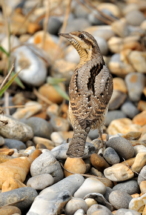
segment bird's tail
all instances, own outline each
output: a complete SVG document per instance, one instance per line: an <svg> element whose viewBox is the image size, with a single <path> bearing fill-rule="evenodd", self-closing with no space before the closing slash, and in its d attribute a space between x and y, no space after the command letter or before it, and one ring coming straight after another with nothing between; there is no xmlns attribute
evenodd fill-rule
<svg viewBox="0 0 146 215"><path fill-rule="evenodd" d="M77 127L79 128L74 129L74 132L73 137L69 145L68 151L67 152L67 156L73 158L77 158L81 157L79 158L83 157L84 153L85 146L86 140L88 134L90 129L89 127L85 129L84 129L79 126Z"/></svg>

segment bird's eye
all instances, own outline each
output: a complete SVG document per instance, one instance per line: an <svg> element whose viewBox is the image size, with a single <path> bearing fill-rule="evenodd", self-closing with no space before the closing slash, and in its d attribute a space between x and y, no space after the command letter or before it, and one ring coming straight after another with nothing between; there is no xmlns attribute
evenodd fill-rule
<svg viewBox="0 0 146 215"><path fill-rule="evenodd" d="M79 38L84 39L84 35L82 33L81 35L80 33Z"/></svg>

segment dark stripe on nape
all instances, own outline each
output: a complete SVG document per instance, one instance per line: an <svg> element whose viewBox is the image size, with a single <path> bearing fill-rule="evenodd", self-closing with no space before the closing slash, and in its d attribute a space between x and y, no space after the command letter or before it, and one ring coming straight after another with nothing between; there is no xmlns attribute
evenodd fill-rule
<svg viewBox="0 0 146 215"><path fill-rule="evenodd" d="M88 90L92 90L93 94L94 95L95 95L95 91L94 86L96 76L99 74L103 67L103 65L101 64L97 64L95 67L94 65L90 71L90 77L87 84Z"/></svg>

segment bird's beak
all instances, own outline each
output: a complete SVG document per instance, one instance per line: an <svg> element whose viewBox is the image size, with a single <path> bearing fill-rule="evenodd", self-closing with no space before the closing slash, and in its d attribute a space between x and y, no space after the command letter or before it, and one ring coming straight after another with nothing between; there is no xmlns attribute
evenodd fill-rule
<svg viewBox="0 0 146 215"><path fill-rule="evenodd" d="M68 33L59 33L59 36L62 36L67 39L71 39L73 37Z"/></svg>

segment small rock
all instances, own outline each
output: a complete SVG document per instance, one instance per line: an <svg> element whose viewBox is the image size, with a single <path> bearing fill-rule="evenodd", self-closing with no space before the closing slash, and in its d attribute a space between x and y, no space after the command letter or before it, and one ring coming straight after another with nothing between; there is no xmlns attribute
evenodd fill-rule
<svg viewBox="0 0 146 215"><path fill-rule="evenodd" d="M19 40L16 36L12 35L10 35L10 37L5 36L3 40L1 41L1 45L8 53L9 51L9 42L10 40L10 45L12 49L15 47L19 46L20 44Z"/></svg>
<svg viewBox="0 0 146 215"><path fill-rule="evenodd" d="M19 140L23 142L24 140L24 142L30 139L32 139L33 135L33 132L31 127L19 121L9 117L1 114L0 117L0 134L4 137L10 139L15 139Z"/></svg>
<svg viewBox="0 0 146 215"><path fill-rule="evenodd" d="M114 33L111 27L112 26L106 25L102 26L98 26L98 29L97 27L93 33L93 36L97 36L103 38L107 41L112 37L114 36ZM91 29L93 27L92 25ZM88 30L90 28L89 26ZM90 34L90 31L89 32Z"/></svg>
<svg viewBox="0 0 146 215"><path fill-rule="evenodd" d="M7 192L18 188L25 187L26 187L25 184L23 184L20 180L13 178L10 177L6 179L2 186L2 192Z"/></svg>
<svg viewBox="0 0 146 215"><path fill-rule="evenodd" d="M140 185L141 182L146 180L146 166L144 166L141 170L138 176L138 184Z"/></svg>
<svg viewBox="0 0 146 215"><path fill-rule="evenodd" d="M110 3L102 3L98 5L98 9L100 10L104 10L105 9L109 11L116 17L120 17L121 15L121 13L117 5Z"/></svg>
<svg viewBox="0 0 146 215"><path fill-rule="evenodd" d="M121 107L122 112L127 116L132 119L133 119L134 116L138 114L139 111L138 110L134 104L130 101L126 101Z"/></svg>
<svg viewBox="0 0 146 215"><path fill-rule="evenodd" d="M99 155L94 153L94 155L93 153L90 157L90 161L93 166L100 171L104 170L105 168L109 167L109 165L105 160L104 158Z"/></svg>
<svg viewBox="0 0 146 215"><path fill-rule="evenodd" d="M50 123L45 120L38 117L31 117L31 118L23 120L25 123L31 127L34 133L34 137L35 136L46 138L50 138L50 134L52 133L52 127Z"/></svg>
<svg viewBox="0 0 146 215"><path fill-rule="evenodd" d="M104 195L105 199L109 202L109 196L112 191L113 191L110 187L106 187L106 191Z"/></svg>
<svg viewBox="0 0 146 215"><path fill-rule="evenodd" d="M108 41L108 46L111 52L115 53L119 53L122 49L123 43L123 39L115 36L111 37ZM115 67L116 69L116 61L117 63L120 62L120 54L116 54L112 56L111 59L112 62L115 62ZM114 64L113 67L112 66L112 65L111 64L111 68L113 68L114 68ZM117 65L118 67L118 64Z"/></svg>
<svg viewBox="0 0 146 215"><path fill-rule="evenodd" d="M53 129L55 131L68 131L70 126L69 120L65 119L64 119L61 117L56 116L52 116L50 121Z"/></svg>
<svg viewBox="0 0 146 215"><path fill-rule="evenodd" d="M146 110L146 101L139 100L141 101L138 102L138 110L142 111Z"/></svg>
<svg viewBox="0 0 146 215"><path fill-rule="evenodd" d="M140 213L142 213L145 205L146 193L145 194L139 197L135 198L132 199L129 204L129 209L137 211Z"/></svg>
<svg viewBox="0 0 146 215"><path fill-rule="evenodd" d="M119 19L121 20L117 20L113 22L111 26L112 26L112 30L113 30L115 34L123 38L124 37L128 36L130 34L130 30L128 25L127 24L125 19Z"/></svg>
<svg viewBox="0 0 146 215"><path fill-rule="evenodd" d="M52 153L48 150L45 151L47 152L45 152L39 156L39 157L35 159L31 165L30 171L32 176L36 176L42 174L52 174L53 178L54 176L54 181L56 182L62 179L63 177L63 172L59 163L55 158Z"/></svg>
<svg viewBox="0 0 146 215"><path fill-rule="evenodd" d="M77 49L75 49L71 46L68 47L66 52L67 52L65 56L65 60L69 62L76 63L76 64L79 63L80 59L78 52L75 50Z"/></svg>
<svg viewBox="0 0 146 215"><path fill-rule="evenodd" d="M105 125L108 126L109 126L109 125L112 121L116 119L125 118L126 117L125 113L121 112L123 111L117 110L113 110L115 111L108 111L105 117Z"/></svg>
<svg viewBox="0 0 146 215"><path fill-rule="evenodd" d="M127 75L125 79L126 84L128 89L128 93L131 100L132 101L136 102L140 100L141 95L144 88L145 83L144 82L145 78L144 80L144 75L139 73L131 73Z"/></svg>
<svg viewBox="0 0 146 215"><path fill-rule="evenodd" d="M145 194L146 192L146 181L142 181L140 184L140 190L142 194Z"/></svg>
<svg viewBox="0 0 146 215"><path fill-rule="evenodd" d="M36 137L35 138L34 136L33 141L35 144L37 149L41 149L39 148L44 149L45 149L45 148L49 150L53 149L55 145L52 141L46 138Z"/></svg>
<svg viewBox="0 0 146 215"><path fill-rule="evenodd" d="M140 215L140 213L134 210L126 209L122 208L122 209L117 210L115 214L116 215Z"/></svg>
<svg viewBox="0 0 146 215"><path fill-rule="evenodd" d="M130 168L125 165L121 163L117 164L116 164L110 167L105 169L104 172L105 177L112 181L117 181L117 182L121 181L125 181L129 179L134 177L134 173L133 172Z"/></svg>
<svg viewBox="0 0 146 215"><path fill-rule="evenodd" d="M90 198L86 198L85 201L89 209L92 205L96 204L98 203L94 200L96 199Z"/></svg>
<svg viewBox="0 0 146 215"><path fill-rule="evenodd" d="M8 204L12 204L15 203L15 206L19 208L21 210L23 210L29 207L32 203L38 194L37 194L36 190L30 187L22 187L24 188L20 188L9 191L8 192L0 193L0 207Z"/></svg>
<svg viewBox="0 0 146 215"><path fill-rule="evenodd" d="M42 110L42 105L37 102L31 101L27 102L24 106L24 108L20 108L20 109L18 108L16 112L12 115L15 119L28 118L34 115L40 111Z"/></svg>
<svg viewBox="0 0 146 215"><path fill-rule="evenodd" d="M132 51L131 53L130 51L129 58L129 59L135 70L140 73L146 73L146 58L144 54L144 52L138 51Z"/></svg>
<svg viewBox="0 0 146 215"><path fill-rule="evenodd" d="M122 78L116 77L114 78L113 79L113 89L116 90L123 92L123 93L127 93L127 88L125 82Z"/></svg>
<svg viewBox="0 0 146 215"><path fill-rule="evenodd" d="M49 17L48 28L48 32L51 34L55 34L55 35L59 32L60 26L61 28L62 23L58 18L58 17L51 16Z"/></svg>
<svg viewBox="0 0 146 215"><path fill-rule="evenodd" d="M54 116L58 116L59 112L59 105L58 105L54 103L52 104L50 104L50 105L47 109L46 111L48 116L50 117L56 115Z"/></svg>
<svg viewBox="0 0 146 215"><path fill-rule="evenodd" d="M88 11L86 7L85 7L81 4L75 4L74 9L74 15L78 18L87 18L88 14Z"/></svg>
<svg viewBox="0 0 146 215"><path fill-rule="evenodd" d="M135 116L133 120L134 123L142 126L146 124L146 110L142 112Z"/></svg>
<svg viewBox="0 0 146 215"><path fill-rule="evenodd" d="M140 126L139 125L133 124L133 123L130 119L126 118L121 118L123 119L117 119L112 121L109 126L108 129L108 133L112 135L114 135L118 133L127 134L125 133L132 132L138 132L140 128Z"/></svg>
<svg viewBox="0 0 146 215"><path fill-rule="evenodd" d="M84 161L82 160L84 159L78 158L72 158L68 157L65 162L64 167L66 170L64 170L64 173L66 177L75 173L84 174L86 171L86 165ZM66 171L67 170L69 171Z"/></svg>
<svg viewBox="0 0 146 215"><path fill-rule="evenodd" d="M97 179L93 178L87 178L78 190L75 192L74 197L80 198L84 198L84 196L90 193L95 192L99 193L104 194L106 189L105 185Z"/></svg>
<svg viewBox="0 0 146 215"><path fill-rule="evenodd" d="M47 187L53 184L54 182L54 178L49 174L42 174L29 178L29 180L27 182L27 186L31 187L37 190L42 190Z"/></svg>
<svg viewBox="0 0 146 215"><path fill-rule="evenodd" d="M99 137L98 130L99 129L95 129L93 130L92 128L88 134L88 137L92 140L93 140Z"/></svg>
<svg viewBox="0 0 146 215"><path fill-rule="evenodd" d="M47 210L47 214L61 214L61 211L64 207L67 202L71 199L71 195L73 195L76 190L81 186L84 180L84 179L81 175L77 174L74 174L63 179L57 183L56 183L50 187L43 190L38 196L33 203L27 215L35 214L37 211L37 214L45 214Z"/></svg>
<svg viewBox="0 0 146 215"><path fill-rule="evenodd" d="M55 146L60 146L60 144L62 144L64 140L64 139L60 133L58 132L52 132L50 136L52 141L54 142Z"/></svg>
<svg viewBox="0 0 146 215"><path fill-rule="evenodd" d="M123 191L123 190L129 194L130 195L137 193L139 193L139 187L137 181L133 180L130 180L125 182L119 183L113 187L113 190L118 190Z"/></svg>
<svg viewBox="0 0 146 215"><path fill-rule="evenodd" d="M94 204L96 205L92 205L87 211L87 215L112 215L111 211L106 207L102 205L98 204Z"/></svg>
<svg viewBox="0 0 146 215"><path fill-rule="evenodd" d="M111 98L109 104L109 110L114 110L119 108L124 102L127 96L126 95L126 94L120 91L116 90L114 90Z"/></svg>
<svg viewBox="0 0 146 215"><path fill-rule="evenodd" d="M112 165L118 163L120 163L120 157L119 156L113 148L109 147L107 148L106 148L103 155L105 159L108 163Z"/></svg>
<svg viewBox="0 0 146 215"><path fill-rule="evenodd" d="M4 206L0 208L0 214L3 215L13 215L11 214L15 215L13 214L21 215L21 211L18 207L14 206Z"/></svg>
<svg viewBox="0 0 146 215"><path fill-rule="evenodd" d="M4 145L5 143L5 142L4 138L0 136L0 147Z"/></svg>
<svg viewBox="0 0 146 215"><path fill-rule="evenodd" d="M86 213L86 212L88 208L86 203L85 200L84 200L80 198L74 198L74 197L66 204L65 209L65 214L69 215L73 215L78 209L83 209L85 213Z"/></svg>
<svg viewBox="0 0 146 215"><path fill-rule="evenodd" d="M127 13L125 17L128 24L135 26L139 26L145 19L145 18L142 12L141 12L137 10L132 10L134 11L129 11L131 12Z"/></svg>
<svg viewBox="0 0 146 215"><path fill-rule="evenodd" d="M84 210L83 209L79 209L73 214L76 215L85 215Z"/></svg>
<svg viewBox="0 0 146 215"><path fill-rule="evenodd" d="M122 137L115 137L109 140L108 141L106 144L108 147L112 147L122 158L128 159L133 157L134 155L134 149L130 142L124 138Z"/></svg>
<svg viewBox="0 0 146 215"><path fill-rule="evenodd" d="M97 36L94 36L94 37L96 40L100 49L102 55L107 55L108 51L108 47L107 43L105 39Z"/></svg>
<svg viewBox="0 0 146 215"><path fill-rule="evenodd" d="M128 209L129 203L131 201L132 197L124 191L119 190L115 190L114 192L113 190L109 196L109 202L117 209L123 208Z"/></svg>
<svg viewBox="0 0 146 215"><path fill-rule="evenodd" d="M5 139L5 146L12 149L14 148L18 149L16 150L26 149L26 145L22 142L18 140L10 139Z"/></svg>
<svg viewBox="0 0 146 215"><path fill-rule="evenodd" d="M4 148L0 148L0 154L3 155L13 155L14 154L14 150L12 149Z"/></svg>
<svg viewBox="0 0 146 215"><path fill-rule="evenodd" d="M146 152L146 147L143 145L138 145L134 146L135 155L136 155L141 152Z"/></svg>
<svg viewBox="0 0 146 215"><path fill-rule="evenodd" d="M140 171L146 164L146 151L144 152L139 152L136 156L133 164L131 168L134 172L140 172Z"/></svg>

